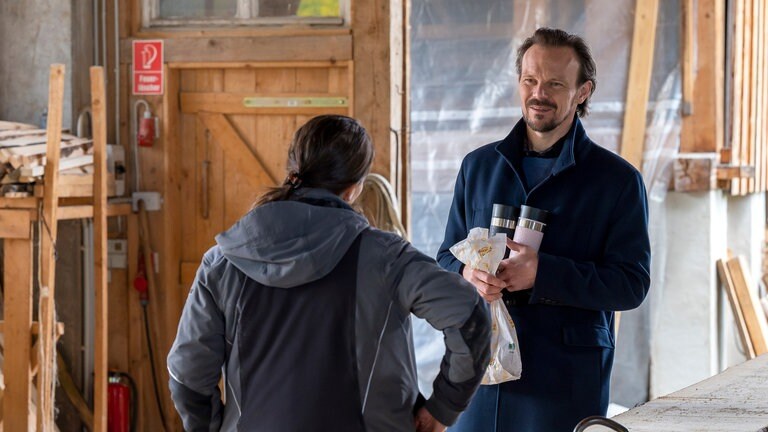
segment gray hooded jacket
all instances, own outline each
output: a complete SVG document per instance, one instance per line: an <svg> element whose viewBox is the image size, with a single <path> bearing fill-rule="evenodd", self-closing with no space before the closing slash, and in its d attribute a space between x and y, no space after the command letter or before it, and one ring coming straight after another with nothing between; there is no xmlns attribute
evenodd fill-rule
<svg viewBox="0 0 768 432"><path fill-rule="evenodd" d="M275 202L257 207L216 239L217 243L204 256L184 308L176 338L167 360L172 397L188 431L229 431L258 429L252 425L238 425L242 402L240 371L238 347L238 299L247 279L252 279L264 286L287 289L318 280L329 274L359 237L354 331L357 372L363 421L368 432L414 430L413 412L419 396L411 330L410 313L425 319L434 327L443 332L446 350L439 374L433 384L433 394L424 406L442 424L451 425L467 406L481 379L488 362L490 326L487 308L472 286L455 273L444 271L432 260L395 235L371 228L366 220L333 194L319 189L299 189L294 200ZM218 384L223 372L226 404L222 404Z"/></svg>

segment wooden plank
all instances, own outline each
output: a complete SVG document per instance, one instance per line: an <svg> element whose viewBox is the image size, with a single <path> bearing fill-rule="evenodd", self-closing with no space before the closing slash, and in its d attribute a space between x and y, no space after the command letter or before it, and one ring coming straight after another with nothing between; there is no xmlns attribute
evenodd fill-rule
<svg viewBox="0 0 768 432"><path fill-rule="evenodd" d="M724 165L720 165L716 167L716 176L718 180L730 180L746 178L755 178L755 171L754 167L750 166Z"/></svg>
<svg viewBox="0 0 768 432"><path fill-rule="evenodd" d="M214 28L210 27L188 28L180 28L171 30L151 28L137 28L136 35L141 38L153 38L157 39L176 38L202 38L225 37L280 37L303 36L320 36L349 35L352 31L346 27L339 27L321 28L313 26L290 26L268 27L270 26L256 27L250 26L248 27L226 27Z"/></svg>
<svg viewBox="0 0 768 432"><path fill-rule="evenodd" d="M185 113L210 112L229 114L289 115L348 114L348 107L318 107L314 106L280 107L245 107L243 98L254 97L343 97L340 95L330 95L326 93L320 94L316 93L270 94L246 93L184 93L180 93L181 104L181 111Z"/></svg>
<svg viewBox="0 0 768 432"><path fill-rule="evenodd" d="M750 105L749 139L745 154L746 164L754 167L758 133L757 129L765 126L756 124L760 113L758 110L758 101L760 85L759 78L761 64L760 61L761 54L759 51L760 47L760 30L761 20L760 5L761 1L753 1L751 4L752 32L751 44L752 52L751 56ZM754 186L754 181L752 178L742 179L742 187L746 193L752 193L755 191Z"/></svg>
<svg viewBox="0 0 768 432"><path fill-rule="evenodd" d="M399 183L396 177L397 153L397 136L391 132L401 130L401 99L404 95L395 93L395 89L401 82L398 75L402 72L403 52L402 32L398 30L402 24L402 0L375 0L368 2L352 2L351 25L354 37L354 104L352 116L358 119L365 126L372 138L376 152L373 171L382 175L399 190Z"/></svg>
<svg viewBox="0 0 768 432"><path fill-rule="evenodd" d="M643 155L646 127L648 102L650 89L659 0L648 0L636 3L632 46L623 125L621 148L621 156L638 169L642 170Z"/></svg>
<svg viewBox="0 0 768 432"><path fill-rule="evenodd" d="M297 68L317 68L344 69L352 61L302 61L298 62L276 61L268 62L264 60L259 62L171 62L167 65L172 69L274 69Z"/></svg>
<svg viewBox="0 0 768 432"><path fill-rule="evenodd" d="M0 209L12 208L19 209L17 208L30 209L37 209L38 199L33 197L19 198L12 198L0 197Z"/></svg>
<svg viewBox="0 0 768 432"><path fill-rule="evenodd" d="M186 293L181 291L178 284L178 265L180 258L182 245L180 225L177 218L180 214L182 172L181 164L177 163L179 156L185 153L179 140L179 132L180 128L179 119L180 114L179 99L180 71L171 69L165 66L166 81L166 92L163 101L162 113L165 123L163 130L164 153L163 158L164 184L163 188L164 192L163 228L162 232L164 253L161 257L163 271L161 275L163 288L167 292L164 312L166 341L166 347L170 347L175 337L183 306ZM173 425L173 429L181 430L181 424L172 403L166 403L167 410L165 415Z"/></svg>
<svg viewBox="0 0 768 432"><path fill-rule="evenodd" d="M77 205L68 205L59 207L58 216L58 221L77 219L92 218L94 214L93 205L87 204L81 204ZM120 203L118 204L108 204L106 210L106 217L125 216L132 213L131 203Z"/></svg>
<svg viewBox="0 0 768 432"><path fill-rule="evenodd" d="M107 164L106 131L107 123L104 72L102 67L95 66L90 68L91 90L91 105L93 120L94 153L92 158L95 166L93 177L93 212L94 234L94 286L95 290L94 387L93 414L95 432L107 432L107 390L108 368L108 333L107 230Z"/></svg>
<svg viewBox="0 0 768 432"><path fill-rule="evenodd" d="M728 267L723 259L719 259L716 263L718 272L723 288L726 292L740 339L744 348L745 355L747 359L756 358L754 346L749 335L749 331L746 324L745 319L736 294L733 278Z"/></svg>
<svg viewBox="0 0 768 432"><path fill-rule="evenodd" d="M29 226L31 219L29 210L0 210L0 238L11 239L29 239Z"/></svg>
<svg viewBox="0 0 768 432"><path fill-rule="evenodd" d="M751 280L745 261L743 257L737 257L727 260L726 265L733 280L733 284L736 296L738 298L741 310L743 314L745 323L757 357L768 352L768 323L765 315L761 308L760 304L755 291L750 284Z"/></svg>
<svg viewBox="0 0 768 432"><path fill-rule="evenodd" d="M156 269L153 260L154 255L150 244L152 236L150 230L149 218L143 201L139 200L139 226L141 245L145 268L145 273L149 283L149 293L153 298L149 305L148 315L154 348L153 352L154 358L150 357L149 361L154 362L157 374L156 378L158 389L162 389L159 402L159 407L165 414L171 408L165 409L167 394L164 378L164 354L166 350L160 348L163 344L163 334L159 316L164 304L165 293L157 283ZM167 414L165 418L166 422L164 426L166 430L171 430Z"/></svg>
<svg viewBox="0 0 768 432"><path fill-rule="evenodd" d="M65 65L52 65L50 69L47 134L48 141L47 162L45 169L46 179L42 213L44 229L41 233L41 281L39 301L39 311L41 330L39 340L41 347L39 362L42 371L38 375L38 431L54 431L54 403L55 378L52 373L55 369L55 338L54 334L55 294L55 244L57 236L57 217L58 197L57 192L63 102Z"/></svg>
<svg viewBox="0 0 768 432"><path fill-rule="evenodd" d="M232 126L223 114L205 113L201 112L198 116L205 126L211 133L215 140L224 150L226 156L238 166L244 172L252 172L254 177L259 184L272 186L278 184L277 179L272 177L266 169L261 161L249 148Z"/></svg>
<svg viewBox="0 0 768 432"><path fill-rule="evenodd" d="M684 104L689 103L691 115L684 116L681 135L681 152L718 152L723 148L724 128L724 94L723 87L724 79L725 7L724 0L698 0L694 9L694 0L686 0L684 6L686 21L685 27L684 68L683 78Z"/></svg>
<svg viewBox="0 0 768 432"><path fill-rule="evenodd" d="M63 184L58 186L58 193L60 198L69 198L92 197L94 193L93 184ZM44 184L36 184L34 187L34 197L44 197ZM109 182L107 186L108 196L115 196L115 186L114 182Z"/></svg>
<svg viewBox="0 0 768 432"><path fill-rule="evenodd" d="M313 35L303 36L232 37L178 38L165 39L164 60L169 63L180 62L228 62L291 61L340 61L352 59L352 36L348 34L340 35L318 36ZM131 60L131 43L133 39L126 39L121 42L121 61L128 64Z"/></svg>
<svg viewBox="0 0 768 432"><path fill-rule="evenodd" d="M744 18L744 4L745 0L735 0L733 10L734 10L733 65L733 70L731 108L732 115L731 122L730 151L724 153L720 163L734 164L732 163L740 164L739 156L740 152L742 120L742 116L745 115L742 111L742 98L744 75L743 59L744 51L743 39L744 37L744 30L743 26ZM737 182L733 181L731 184L731 194L736 193Z"/></svg>
<svg viewBox="0 0 768 432"><path fill-rule="evenodd" d="M58 165L57 169L61 171L93 164L93 155L83 155L59 160L57 164ZM29 177L38 177L44 175L48 178L47 162L45 166L24 167L20 168L22 176ZM57 150L57 157L58 159L60 149ZM46 160L48 160L48 156L46 156Z"/></svg>
<svg viewBox="0 0 768 432"><path fill-rule="evenodd" d="M705 432L763 431L768 423L768 413L765 409L765 396L768 392L768 356L764 355L728 369L722 373L674 393L654 400L612 418L633 432L686 432L690 431ZM589 432L606 432L612 430L598 426L588 428Z"/></svg>
<svg viewBox="0 0 768 432"><path fill-rule="evenodd" d="M741 134L739 138L739 144L735 162L741 165L747 164L747 156L751 133L751 120L752 116L751 107L751 101L753 96L752 87L752 18L751 7L752 1L744 2L743 9L743 56L741 57L743 65L742 89L740 102L742 115L741 118ZM740 195L746 194L746 184L741 179L735 179L733 193Z"/></svg>
<svg viewBox="0 0 768 432"><path fill-rule="evenodd" d="M27 431L33 428L28 416L28 406L31 402L31 384L29 377L31 348L32 302L32 241L28 239L4 239L4 270L3 274L5 327L3 333L5 347L13 347L13 349L5 348L3 370L5 391L3 401L4 431ZM27 237L31 237L29 225Z"/></svg>
<svg viewBox="0 0 768 432"><path fill-rule="evenodd" d="M32 129L36 129L37 127L33 125L22 123L6 121L0 121L0 130L19 130Z"/></svg>

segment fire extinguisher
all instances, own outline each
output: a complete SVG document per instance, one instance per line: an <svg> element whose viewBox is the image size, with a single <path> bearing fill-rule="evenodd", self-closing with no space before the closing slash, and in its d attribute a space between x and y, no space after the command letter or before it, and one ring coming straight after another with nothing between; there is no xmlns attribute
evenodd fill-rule
<svg viewBox="0 0 768 432"><path fill-rule="evenodd" d="M108 379L108 418L107 420L108 432L134 432L136 425L136 397L137 399L136 388L133 379L127 374L122 372L110 371Z"/></svg>
<svg viewBox="0 0 768 432"><path fill-rule="evenodd" d="M152 116L151 112L147 110L144 113L140 121L137 139L139 146L148 147L152 147L154 141L157 136L157 128L156 126L157 118Z"/></svg>
<svg viewBox="0 0 768 432"><path fill-rule="evenodd" d="M144 110L143 114L140 119L139 119L136 132L137 142L138 145L144 147L152 147L154 143L155 139L159 138L159 129L158 118L152 115L148 103L143 100L139 100L135 103L134 108L137 115L139 110L139 105L144 105Z"/></svg>

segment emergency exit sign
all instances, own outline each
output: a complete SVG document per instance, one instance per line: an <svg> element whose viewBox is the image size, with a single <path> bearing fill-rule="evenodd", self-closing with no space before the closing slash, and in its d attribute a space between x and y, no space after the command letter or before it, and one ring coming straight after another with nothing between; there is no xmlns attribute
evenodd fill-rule
<svg viewBox="0 0 768 432"><path fill-rule="evenodd" d="M164 83L163 60L163 40L134 40L132 44L133 62L133 95L162 95Z"/></svg>

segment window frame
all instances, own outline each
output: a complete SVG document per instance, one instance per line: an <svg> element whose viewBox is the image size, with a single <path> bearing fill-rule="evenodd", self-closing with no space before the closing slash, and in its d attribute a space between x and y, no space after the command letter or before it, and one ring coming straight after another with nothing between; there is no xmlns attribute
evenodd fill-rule
<svg viewBox="0 0 768 432"><path fill-rule="evenodd" d="M142 0L142 26L146 28L167 27L196 27L200 26L219 27L246 26L307 25L342 26L349 22L350 10L350 0L339 0L340 17L252 17L258 13L258 0L237 0L235 16L231 18L160 18L160 0Z"/></svg>

